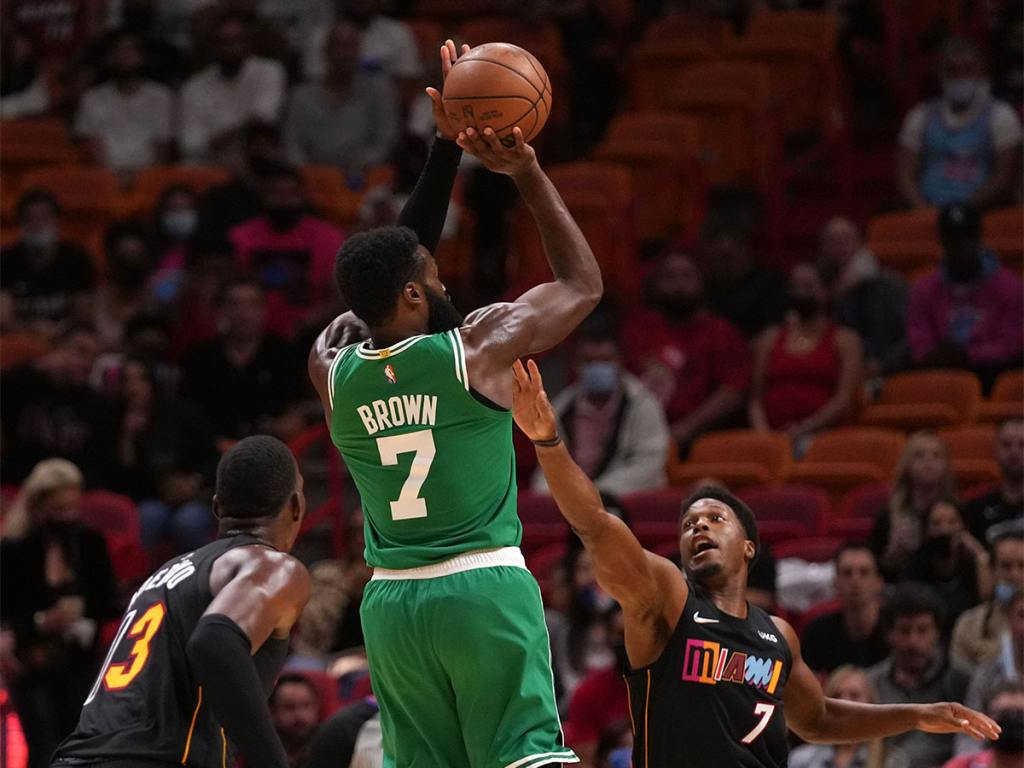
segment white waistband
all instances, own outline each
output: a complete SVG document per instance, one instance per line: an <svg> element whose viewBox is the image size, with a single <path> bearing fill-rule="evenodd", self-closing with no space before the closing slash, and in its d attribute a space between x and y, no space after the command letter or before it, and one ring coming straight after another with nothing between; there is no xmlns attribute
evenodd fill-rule
<svg viewBox="0 0 1024 768"><path fill-rule="evenodd" d="M505 547L496 549L476 551L465 553L436 564L407 569L390 569L375 567L371 580L416 580L436 578L476 569L500 566L526 568L524 557L518 547Z"/></svg>

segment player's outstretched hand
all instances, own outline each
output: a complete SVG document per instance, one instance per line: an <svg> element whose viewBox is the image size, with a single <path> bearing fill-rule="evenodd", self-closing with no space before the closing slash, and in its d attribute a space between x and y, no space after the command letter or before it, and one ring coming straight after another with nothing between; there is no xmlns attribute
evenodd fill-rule
<svg viewBox="0 0 1024 768"><path fill-rule="evenodd" d="M518 359L513 366L513 416L516 423L528 438L534 441L553 440L557 435L557 419L543 386L543 381L538 368L532 359L527 361L527 368Z"/></svg>
<svg viewBox="0 0 1024 768"><path fill-rule="evenodd" d="M425 89L432 102L432 109L438 133L442 138L453 141L457 138L459 129L450 120L443 107L442 94L435 88L429 87ZM440 49L442 76L444 82L458 57L469 52L470 46L463 43L460 53L453 40L447 39Z"/></svg>
<svg viewBox="0 0 1024 768"><path fill-rule="evenodd" d="M954 702L942 702L922 706L922 712L917 730L938 734L957 733L963 732L979 740L998 739L1001 729L990 717Z"/></svg>
<svg viewBox="0 0 1024 768"><path fill-rule="evenodd" d="M534 150L525 142L522 131L517 127L513 128L514 145L505 147L495 132L489 126L482 131L472 128L468 128L458 134L457 142L466 152L477 157L485 167L494 172L514 177L536 165L536 156Z"/></svg>

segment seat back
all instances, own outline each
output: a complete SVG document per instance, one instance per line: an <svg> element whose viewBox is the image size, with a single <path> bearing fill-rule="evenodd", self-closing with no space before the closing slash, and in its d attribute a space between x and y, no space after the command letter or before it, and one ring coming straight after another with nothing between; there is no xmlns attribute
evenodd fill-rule
<svg viewBox="0 0 1024 768"><path fill-rule="evenodd" d="M878 403L884 405L904 405L926 403L946 404L954 408L964 421L971 421L981 401L981 387L977 376L971 372L954 370L925 370L891 375L885 382Z"/></svg>
<svg viewBox="0 0 1024 768"><path fill-rule="evenodd" d="M1024 401L1024 370L1017 370L1005 372L998 377L994 385L990 399L995 402L1019 402Z"/></svg>
<svg viewBox="0 0 1024 768"><path fill-rule="evenodd" d="M789 438L784 433L763 432L752 430L729 430L717 432L706 433L697 438L692 447L689 462L694 463L712 463L741 461L759 464L765 468L772 477L779 477L790 460L791 450Z"/></svg>
<svg viewBox="0 0 1024 768"><path fill-rule="evenodd" d="M754 488L741 491L739 496L753 511L758 522L783 522L792 523L797 526L804 536L813 536L822 532L829 508L829 496L821 489L807 486L790 485L786 486Z"/></svg>
<svg viewBox="0 0 1024 768"><path fill-rule="evenodd" d="M802 463L826 462L831 463L854 462L870 464L880 468L887 475L897 463L906 439L903 434L895 430L851 427L826 432L818 435L813 441Z"/></svg>

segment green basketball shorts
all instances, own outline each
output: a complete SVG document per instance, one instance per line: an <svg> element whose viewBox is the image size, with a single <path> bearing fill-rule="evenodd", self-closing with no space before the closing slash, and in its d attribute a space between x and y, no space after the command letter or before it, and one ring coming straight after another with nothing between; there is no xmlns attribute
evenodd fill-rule
<svg viewBox="0 0 1024 768"><path fill-rule="evenodd" d="M468 553L436 565L400 571L377 569L363 596L361 615L373 689L380 706L385 768L528 768L579 761L573 751L564 746L553 690L549 644L539 587L527 569L518 548L510 548Z"/></svg>

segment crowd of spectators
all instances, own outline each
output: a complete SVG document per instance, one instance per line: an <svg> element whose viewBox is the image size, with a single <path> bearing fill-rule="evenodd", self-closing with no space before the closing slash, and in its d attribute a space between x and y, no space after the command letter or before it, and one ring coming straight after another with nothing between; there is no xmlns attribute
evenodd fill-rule
<svg viewBox="0 0 1024 768"><path fill-rule="evenodd" d="M88 492L108 491L130 498L146 568L207 541L214 531L209 500L217 457L234 440L259 432L293 440L323 420L304 370L309 342L342 307L333 286L333 257L346 236L336 217L312 204L305 166L340 169L348 189L365 191L353 227L392 223L434 137L430 105L421 88L439 76L413 31L417 3L370 0L14 0L3 11L0 113L4 119L60 115L90 162L113 170L128 186L141 171L169 163L220 167L226 177L208 190L170 183L141 215L112 221L95 243L79 236L55 194L41 188L24 189L8 209L17 227L4 241L0 278L0 339L38 342L34 353L1 367L2 485L0 692L9 692L15 718L0 697L0 722L14 745L19 721L32 767L46 765L53 747L73 725L133 580L116 569L119 542L97 533ZM709 431L739 427L787 434L797 460L823 431L856 423L861 407L891 374L927 367L973 370L986 390L1024 361L1024 285L982 237L984 212L1020 200L1021 96L1011 44L997 37L979 46L960 37L937 45L940 95L912 107L886 138L897 161L892 180L907 207L936 207L940 261L909 279L887 270L868 245L857 212L835 208L822 220L817 239L783 270L748 211L713 201L697 232L644 246L636 296L608 280L608 299L568 344L539 362L563 387L552 396L566 442L613 512L630 521L621 498L667 487L672 465ZM820 587L833 598L796 617L805 658L834 697L882 703L955 699L989 712L1003 725L1003 738L992 750L967 738L921 734L839 747L799 745L790 758L797 768L1006 768L1024 755L1024 413L1000 421L995 438L998 483L959 488L943 437L928 431L910 435L868 539L841 545ZM311 564L313 595L293 637L292 659L269 703L293 767L380 765L380 726L366 671L358 609L370 572L362 558L362 517L357 508L345 517L339 550ZM726 17L738 32L765 8L826 7L844 19L840 50L857 124L892 110L894 83L863 87L877 75L879 2L665 2L639 4L629 29L616 29L594 2L536 2L516 11L556 25L570 73L568 157L581 156L602 134L614 105L624 110L627 88L602 51L612 42L642 38L644 24L662 18ZM555 558L531 560L544 589L555 685L568 739L588 768L626 767L631 739L623 681L622 613L597 584L588 555L571 533ZM445 233L473 220L473 251L454 296L464 306L502 296L508 284L513 197L501 181L466 161ZM775 562L768 548L749 585L751 602L785 613ZM518 451L521 491L546 492L529 450ZM390 165L394 180L368 190L375 168Z"/></svg>

